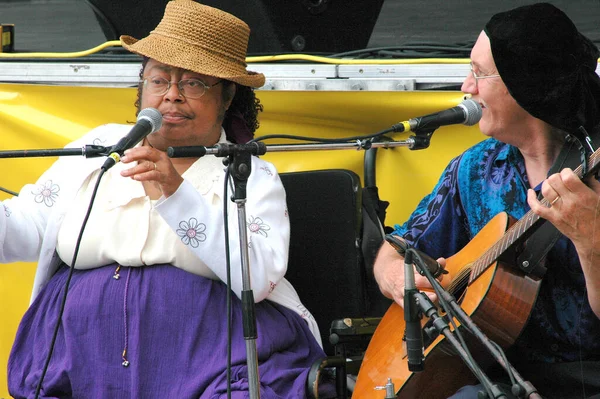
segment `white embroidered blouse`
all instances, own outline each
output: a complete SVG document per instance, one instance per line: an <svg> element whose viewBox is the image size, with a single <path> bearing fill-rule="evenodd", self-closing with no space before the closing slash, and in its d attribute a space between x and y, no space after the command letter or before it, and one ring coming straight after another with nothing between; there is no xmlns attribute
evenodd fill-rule
<svg viewBox="0 0 600 399"><path fill-rule="evenodd" d="M88 269L116 262L125 266L139 266L168 263L192 273L226 282L223 203L225 169L221 158L208 155L199 159L183 174L184 182L173 196L152 201L147 197L141 183L121 176L119 171L132 166L118 163L103 176L83 237L75 268ZM40 178L36 184L24 186L18 196L3 202L4 212L0 212L0 260L4 263L18 261L38 261L32 296L32 301L62 262L71 264L76 241L104 158L69 157L60 157ZM306 320L317 341L321 343L318 327L310 312L303 306L294 288L284 277L287 267L290 229L284 190L274 165L253 156L251 173L248 181L245 208L251 288L256 302L267 299L292 309ZM227 197L232 290L239 298L242 288L242 277L237 205ZM132 128L127 125L110 124L101 126L66 147L80 147L86 144L113 145ZM225 143L225 135L222 131L221 141ZM229 186L228 197L234 188Z"/></svg>

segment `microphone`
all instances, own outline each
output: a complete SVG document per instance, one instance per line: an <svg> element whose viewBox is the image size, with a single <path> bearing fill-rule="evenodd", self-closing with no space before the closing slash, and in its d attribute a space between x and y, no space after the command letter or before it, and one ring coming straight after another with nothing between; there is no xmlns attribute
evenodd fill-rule
<svg viewBox="0 0 600 399"><path fill-rule="evenodd" d="M471 99L464 99L459 105L449 109L435 113L411 119L407 121L397 123L392 126L393 132L400 132L411 131L416 133L423 132L431 132L442 126L456 124L463 124L469 126L478 123L482 116L482 109L479 103Z"/></svg>
<svg viewBox="0 0 600 399"><path fill-rule="evenodd" d="M430 272L433 278L436 278L443 274L448 274L448 271L443 268L437 261L418 249L409 247L409 246L405 241L401 240L396 236L392 234L386 234L385 239L401 256L406 257L406 253L409 249L414 253L410 255L416 254L419 260L419 266L424 267ZM418 268L416 269L422 275L426 275L423 271Z"/></svg>
<svg viewBox="0 0 600 399"><path fill-rule="evenodd" d="M412 249L408 249L405 254L405 266L404 275L405 279L404 298L404 308L405 330L404 339L406 343L406 348L408 360L408 367L409 371L418 372L424 370L424 347L423 334L420 320L421 318L421 313L415 296L418 292L415 282L412 259L413 254Z"/></svg>
<svg viewBox="0 0 600 399"><path fill-rule="evenodd" d="M149 134L158 131L162 125L162 115L156 108L144 108L138 115L136 123L127 135L119 140L116 145L112 146L110 149L110 153L102 167L105 172L117 163L119 162L124 151L133 147Z"/></svg>

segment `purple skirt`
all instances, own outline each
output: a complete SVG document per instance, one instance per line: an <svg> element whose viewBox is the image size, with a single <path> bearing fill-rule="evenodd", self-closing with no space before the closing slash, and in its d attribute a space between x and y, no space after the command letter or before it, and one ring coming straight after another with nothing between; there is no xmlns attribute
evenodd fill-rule
<svg viewBox="0 0 600 399"><path fill-rule="evenodd" d="M112 265L85 271L74 271L61 324L50 363L42 385L40 398L227 398L227 330L226 287L223 283L194 275L169 265L129 268L121 267L119 280L114 278L116 266ZM314 361L325 356L302 318L291 310L267 300L256 304L258 338L256 344L258 357L261 398L305 398L307 374ZM8 371L9 393L16 398L33 398L51 342L69 269L63 266L44 288L23 317L9 358ZM232 398L249 398L245 340L243 335L241 301L232 294Z"/></svg>

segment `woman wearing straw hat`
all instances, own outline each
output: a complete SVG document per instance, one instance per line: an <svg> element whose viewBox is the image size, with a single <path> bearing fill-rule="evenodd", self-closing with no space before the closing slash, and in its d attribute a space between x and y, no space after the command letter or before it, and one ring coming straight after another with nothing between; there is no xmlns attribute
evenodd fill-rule
<svg viewBox="0 0 600 399"><path fill-rule="evenodd" d="M476 145L451 161L431 194L425 198L405 223L396 227L395 234L433 258L447 258L462 250L498 213L505 212L517 219L533 221L536 215L551 222L540 227L542 235L525 236L527 223L519 224L523 230L512 230L503 237L529 238L525 249L511 245L518 257L505 250L503 261L512 260L510 272L524 277L510 282L542 281L519 291L514 285L489 285L489 293L503 288L504 301L480 307L488 310L478 314L481 326L508 341L511 335L518 335L508 353L509 359L526 380L546 398L585 398L600 394L600 210L600 185L592 172L582 181L574 171L600 144L600 78L596 73L599 51L592 42L581 34L565 13L549 3L536 3L493 15L479 36L471 52L471 71L461 89L482 105L483 115L479 123L480 130L490 138ZM374 265L376 278L383 293L402 305L404 296L404 258L385 242ZM471 385L461 389L452 399L478 398L493 392L480 385ZM501 247L490 245L490 250L474 258L489 266L502 253ZM465 378L445 380L448 395L453 394ZM532 305L518 329L512 324L527 305ZM416 275L416 285L430 291L432 285L422 276ZM502 371L496 377L511 384L506 372ZM451 274L444 275L443 284L457 277ZM488 240L501 238L487 229ZM494 360L486 350L479 359ZM468 370L459 377L476 378ZM425 364L435 373L436 364ZM459 270L470 273L470 266ZM500 314L502 321L491 317Z"/></svg>
<svg viewBox="0 0 600 399"><path fill-rule="evenodd" d="M222 11L187 0L169 1L162 22L143 40L122 36L122 46L144 57L136 105L139 110L151 107L162 113L162 127L144 139L103 175L98 191L94 191L103 159L61 158L35 184L25 186L18 197L4 202L0 218L2 262L38 259L32 302L20 325L9 361L9 392L16 398L47 397L101 398L218 398L231 389L234 397L247 397L249 382L240 298L242 287L241 264L235 203L223 197L225 174L222 158L211 156L170 159L164 151L171 146L210 146L227 142L245 142L253 136L261 106L252 89L264 85L264 75L246 71L245 57L250 29L244 22ZM273 165L254 157L247 187L248 249L252 289L256 306L258 372L262 398L304 398L308 370L314 361L323 357L316 322L302 305L294 289L285 279L290 229L283 186ZM100 126L70 146L95 143L112 144L128 133L132 126L112 125ZM228 363L227 268L222 203L228 206L230 232L232 309L231 322L231 359ZM84 219L88 221L80 243L76 241ZM88 219L86 215L93 194L96 200ZM62 300L67 283L69 288L63 310Z"/></svg>

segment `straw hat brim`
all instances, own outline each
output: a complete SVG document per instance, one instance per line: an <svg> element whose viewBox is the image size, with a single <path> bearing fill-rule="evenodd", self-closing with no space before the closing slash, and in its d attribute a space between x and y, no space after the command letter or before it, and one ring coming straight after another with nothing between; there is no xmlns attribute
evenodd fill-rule
<svg viewBox="0 0 600 399"><path fill-rule="evenodd" d="M202 74L232 81L241 85L256 88L263 86L265 82L265 76L261 73L248 71L243 68L235 66L233 62L222 62L222 55L205 48L152 32L149 36L141 40L125 35L120 37L121 43L124 48L134 53L154 59L165 64Z"/></svg>

